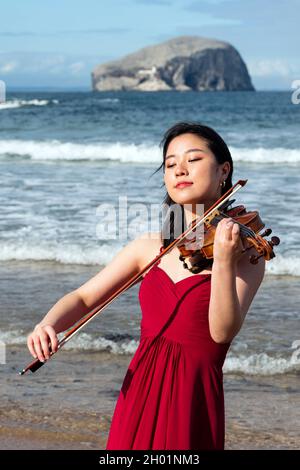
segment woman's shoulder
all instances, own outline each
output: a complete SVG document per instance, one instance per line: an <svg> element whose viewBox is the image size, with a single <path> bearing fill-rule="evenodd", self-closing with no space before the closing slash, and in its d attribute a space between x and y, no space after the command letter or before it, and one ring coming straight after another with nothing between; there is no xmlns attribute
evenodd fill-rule
<svg viewBox="0 0 300 470"><path fill-rule="evenodd" d="M135 239L139 245L139 251L141 260L140 261L142 266L149 263L149 261L153 259L159 252L162 245L161 232L145 232L141 234Z"/></svg>
<svg viewBox="0 0 300 470"><path fill-rule="evenodd" d="M137 239L140 245L144 247L144 248L148 250L150 249L154 249L158 248L158 251L162 245L161 232L144 232L138 236Z"/></svg>

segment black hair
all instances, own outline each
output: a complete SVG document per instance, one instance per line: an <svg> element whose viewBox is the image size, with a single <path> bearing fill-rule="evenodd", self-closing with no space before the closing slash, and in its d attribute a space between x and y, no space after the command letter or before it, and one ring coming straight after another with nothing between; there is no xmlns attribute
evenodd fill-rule
<svg viewBox="0 0 300 470"><path fill-rule="evenodd" d="M183 134L190 133L195 134L205 140L209 148L214 155L218 163L221 164L227 161L230 163L230 171L226 179L226 183L221 190L221 195L225 194L232 186L232 182L233 164L232 157L227 145L219 134L213 129L199 122L187 121L183 121L177 123L166 131L159 145L163 148L163 161L159 168L157 168L153 174L157 173L163 166L163 171L165 171L165 160L168 147L171 141L176 137ZM171 198L167 192L163 201L163 205L166 211L161 233L161 238L164 249L175 239L174 234L174 227L178 226L176 219L176 210L170 210L172 205L176 204ZM178 205L181 209L180 219L181 219L181 234L186 230L186 220L184 214L184 210L182 205ZM209 262L207 265L211 265Z"/></svg>

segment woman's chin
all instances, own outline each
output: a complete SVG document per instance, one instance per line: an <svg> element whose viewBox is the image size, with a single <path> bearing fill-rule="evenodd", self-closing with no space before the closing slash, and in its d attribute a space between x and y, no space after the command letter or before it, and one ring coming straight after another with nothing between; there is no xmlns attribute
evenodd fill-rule
<svg viewBox="0 0 300 470"><path fill-rule="evenodd" d="M179 197L177 196L176 198L172 198L174 202L175 202L181 205L192 205L199 204L201 205L202 203L200 198L192 198L187 196L185 197Z"/></svg>

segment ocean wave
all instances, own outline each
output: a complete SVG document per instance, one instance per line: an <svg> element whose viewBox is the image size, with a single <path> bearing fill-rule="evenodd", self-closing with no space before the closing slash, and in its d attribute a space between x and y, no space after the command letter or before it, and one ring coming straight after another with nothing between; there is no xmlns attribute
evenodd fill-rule
<svg viewBox="0 0 300 470"><path fill-rule="evenodd" d="M123 163L144 163L148 164L159 163L163 160L158 145L144 143L140 144L115 142L117 143L105 143L101 142L89 143L64 142L57 140L33 141L35 140L0 140L0 155L12 155L18 157L26 156L33 160L68 160L72 161L81 160L106 160L119 161ZM259 164L273 163L280 164L298 164L300 161L300 150L283 148L241 148L233 147L230 149L234 161Z"/></svg>
<svg viewBox="0 0 300 470"><path fill-rule="evenodd" d="M12 140L0 140L0 155L26 156L33 160L67 160L71 161L82 160L107 160L118 161L126 163L139 163L160 162L161 159L159 150L155 146L115 143L116 144L96 143L89 143L85 144L81 143L63 142L57 140L47 141L34 141Z"/></svg>
<svg viewBox="0 0 300 470"><path fill-rule="evenodd" d="M66 350L88 351L109 352L118 355L129 355L134 354L138 346L139 342L138 340L130 339L126 341L119 341L119 342L103 337L95 337L87 333L82 332L73 337L63 348ZM7 332L0 331L0 341L7 346L12 345L27 345L27 336L19 330L12 330ZM58 339L61 340L65 334L59 332Z"/></svg>
<svg viewBox="0 0 300 470"><path fill-rule="evenodd" d="M292 350L290 356L285 357L281 356L275 357L265 353L251 354L247 355L243 354L234 354L229 351L224 363L223 372L228 374L257 375L271 375L290 373L298 373L300 370L300 340L295 340L291 347ZM79 351L104 352L108 352L115 355L133 355L139 346L140 340L132 339L116 341L102 337L95 337L87 333L79 333L62 347L67 350ZM18 330L14 330L9 332L0 332L0 341L7 346L10 345L21 345L26 346L28 337ZM63 339L63 333L58 333L59 340Z"/></svg>
<svg viewBox="0 0 300 470"><path fill-rule="evenodd" d="M51 104L58 104L59 100L55 99L47 100L41 100L37 99L29 100L13 99L15 100L10 100L3 102L5 103L0 103L0 110L16 108L18 108L26 106L45 106Z"/></svg>
<svg viewBox="0 0 300 470"><path fill-rule="evenodd" d="M271 275L280 276L300 276L300 257L291 254L290 252L290 256L284 256L280 254L276 254L276 257L268 262L266 262L266 273Z"/></svg>
<svg viewBox="0 0 300 470"><path fill-rule="evenodd" d="M67 244L50 242L45 243L37 241L31 244L24 240L17 241L13 242L1 241L0 261L43 261L56 262L61 264L96 265L105 265L109 263L114 255L121 249L121 245L112 246L110 243L101 243L101 246L83 246L71 242ZM265 267L266 274L274 276L300 276L300 257L294 256L285 256L277 254L275 258L266 263Z"/></svg>
<svg viewBox="0 0 300 470"><path fill-rule="evenodd" d="M139 344L139 340L131 339L124 341L120 341L118 342L104 337L100 337L96 338L88 333L80 333L66 344L64 347L65 349L74 350L99 351L97 352L109 352L116 355L130 355L134 354Z"/></svg>
<svg viewBox="0 0 300 470"><path fill-rule="evenodd" d="M290 164L300 164L300 150L296 149L291 149L279 147L275 148L265 148L261 147L253 148L241 148L231 147L230 149L232 156L233 161L240 162L252 163L261 164L283 164L281 163Z"/></svg>
<svg viewBox="0 0 300 470"><path fill-rule="evenodd" d="M21 240L20 244L9 242L1 242L0 261L36 261L34 262L44 261L55 262L60 264L91 265L106 265L114 254L114 248L103 243L100 247L84 247L77 244L70 243L66 246L61 243L53 243L52 246L49 242L43 246L43 244L38 242L31 245Z"/></svg>
<svg viewBox="0 0 300 470"><path fill-rule="evenodd" d="M249 375L274 375L279 374L300 372L300 351L299 346L300 341L296 340L291 347L296 350L292 352L290 357L273 357L265 353L253 354L250 355L230 356L230 352L226 357L223 368L223 373L233 373Z"/></svg>
<svg viewBox="0 0 300 470"><path fill-rule="evenodd" d="M108 103L119 103L120 101L120 99L118 98L104 98L98 99L97 97L94 101L95 104Z"/></svg>

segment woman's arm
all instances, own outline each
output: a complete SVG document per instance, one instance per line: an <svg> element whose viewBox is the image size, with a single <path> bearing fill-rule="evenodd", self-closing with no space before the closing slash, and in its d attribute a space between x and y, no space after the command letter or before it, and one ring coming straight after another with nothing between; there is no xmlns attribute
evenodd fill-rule
<svg viewBox="0 0 300 470"><path fill-rule="evenodd" d="M97 274L78 288L62 297L59 301L55 303L45 316L35 327L33 331L27 338L27 343L29 350L34 357L38 356L41 361L44 357L49 358L49 342L51 342L51 348L55 352L58 344L57 333L64 331L70 327L79 320L87 313L97 306L104 302L111 294L119 288L135 274L140 270L141 259L145 249L145 234L142 235L130 242L114 257L110 263L106 266Z"/></svg>
<svg viewBox="0 0 300 470"><path fill-rule="evenodd" d="M211 292L209 311L209 326L211 336L216 343L226 343L231 341L241 328L247 312L258 289L263 279L265 270L265 261L263 257L259 259L256 265L250 264L249 256L257 253L253 247L242 255L243 246L239 234L239 228L238 224L232 224L227 228L225 218L217 226L214 243L214 260L212 269Z"/></svg>

